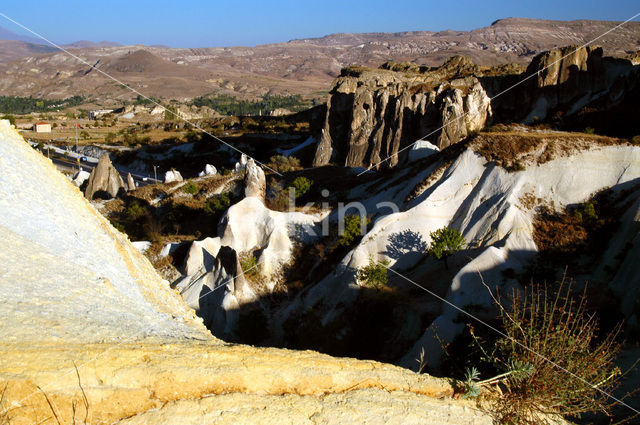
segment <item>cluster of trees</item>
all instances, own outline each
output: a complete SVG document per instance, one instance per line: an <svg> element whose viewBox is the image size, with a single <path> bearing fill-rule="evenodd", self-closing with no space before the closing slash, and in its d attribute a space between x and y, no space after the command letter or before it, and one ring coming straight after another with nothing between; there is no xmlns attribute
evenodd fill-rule
<svg viewBox="0 0 640 425"><path fill-rule="evenodd" d="M36 112L49 112L80 105L85 102L85 98L82 96L75 96L64 99L52 100L30 97L0 96L0 113L17 114L26 114Z"/></svg>
<svg viewBox="0 0 640 425"><path fill-rule="evenodd" d="M311 105L304 101L300 95L281 96L277 95L265 95L259 100L254 101L248 100L241 100L229 95L218 95L209 97L198 97L193 100L192 104L198 107L206 106L215 110L224 115L238 116L247 115L255 115L264 114L278 108L282 108L290 110L294 112L304 109Z"/></svg>

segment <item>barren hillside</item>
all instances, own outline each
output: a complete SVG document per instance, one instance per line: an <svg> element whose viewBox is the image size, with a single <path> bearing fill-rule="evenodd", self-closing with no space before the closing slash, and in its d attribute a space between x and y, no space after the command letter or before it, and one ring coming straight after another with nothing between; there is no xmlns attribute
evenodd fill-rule
<svg viewBox="0 0 640 425"><path fill-rule="evenodd" d="M492 65L513 62L524 64L540 51L571 44L582 44L592 40L615 26L617 22L597 21L556 21L510 18L494 22L490 26L470 31L445 31L439 32L419 31L398 33L334 34L319 38L292 40L288 42L250 47L176 48L138 46L88 47L74 49L74 53L90 63L109 71L108 63L119 63L119 78L151 96L183 99L215 92L231 93L250 96L268 93L294 93L307 94L328 89L331 81L343 67L356 64L375 68L387 61L410 61L431 66L441 64L446 58L458 54L466 55L479 65ZM39 56L30 56L0 65L0 71L3 75L0 90L6 94L26 96L65 97L75 94L91 94L103 98L131 97L131 93L106 77L89 72L88 66L62 52ZM606 55L623 56L640 48L640 23L631 22L598 40ZM145 51L153 66L140 68L137 61L142 54L136 51ZM167 73L168 65L157 58L174 63L176 72ZM16 52L5 54L5 61L17 56Z"/></svg>

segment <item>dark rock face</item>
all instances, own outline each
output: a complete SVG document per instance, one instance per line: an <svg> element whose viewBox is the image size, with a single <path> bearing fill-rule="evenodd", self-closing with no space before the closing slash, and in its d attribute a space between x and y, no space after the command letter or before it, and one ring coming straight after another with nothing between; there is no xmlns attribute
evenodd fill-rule
<svg viewBox="0 0 640 425"><path fill-rule="evenodd" d="M584 47L577 50L577 46L568 46L542 53L534 58L528 67L524 76L537 75L527 80L520 91L519 102L522 107L520 119L527 124L547 118L549 112L559 109L569 112L586 104L607 89L607 72L600 47Z"/></svg>
<svg viewBox="0 0 640 425"><path fill-rule="evenodd" d="M469 132L483 128L491 118L492 114L488 96L477 78L473 76L447 77L451 70L458 74L469 67L468 61L455 57L442 67L428 73L410 72L397 72L388 69L368 70L353 68L344 70L342 76L335 81L328 103L326 119L314 160L314 167L334 162L348 166L372 166L388 157L390 166L396 165L400 159L400 150L423 137L439 147L444 148L465 138Z"/></svg>
<svg viewBox="0 0 640 425"><path fill-rule="evenodd" d="M119 192L125 188L124 181L118 172L113 166L107 153L105 153L100 158L97 166L92 171L89 177L87 185L84 194L87 199L94 199L94 197L111 198L116 197Z"/></svg>

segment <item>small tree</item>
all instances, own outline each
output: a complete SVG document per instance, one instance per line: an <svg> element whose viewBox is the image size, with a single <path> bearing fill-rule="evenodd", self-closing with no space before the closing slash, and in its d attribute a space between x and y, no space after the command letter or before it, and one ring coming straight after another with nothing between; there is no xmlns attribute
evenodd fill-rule
<svg viewBox="0 0 640 425"><path fill-rule="evenodd" d="M351 245L358 237L358 236L362 236L363 227L364 225L362 221L360 214L351 214L344 217L344 230L338 242L339 245L347 247ZM369 220L367 217L367 223L368 225Z"/></svg>
<svg viewBox="0 0 640 425"><path fill-rule="evenodd" d="M466 242L461 233L456 229L445 227L430 233L431 240L431 245L428 252L430 255L439 260L444 260L445 268L448 269L447 258L462 248Z"/></svg>
<svg viewBox="0 0 640 425"><path fill-rule="evenodd" d="M299 198L306 194L314 183L313 180L309 179L305 177L296 177L289 187L293 187L295 190L295 199Z"/></svg>
<svg viewBox="0 0 640 425"><path fill-rule="evenodd" d="M368 265L363 267L358 270L357 275L358 280L364 282L366 286L374 289L379 290L386 286L388 282L388 272L387 268L390 263L389 260L385 259L377 263L370 255Z"/></svg>

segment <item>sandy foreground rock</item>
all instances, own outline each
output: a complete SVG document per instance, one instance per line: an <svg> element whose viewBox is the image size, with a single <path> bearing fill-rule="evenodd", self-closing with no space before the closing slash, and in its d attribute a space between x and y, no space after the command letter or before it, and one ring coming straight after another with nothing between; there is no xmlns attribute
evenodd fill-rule
<svg viewBox="0 0 640 425"><path fill-rule="evenodd" d="M408 423L459 424L490 423L490 419L467 402L452 399L453 389L450 382L377 362L342 359L307 351L303 352L225 344L211 336L200 321L138 251L95 210L74 185L61 175L46 158L37 153L8 125L0 124L0 235L5 245L0 253L0 390L3 394L0 410L0 423L22 424L45 423L78 423L103 424L116 422L137 424L272 423Z"/></svg>

